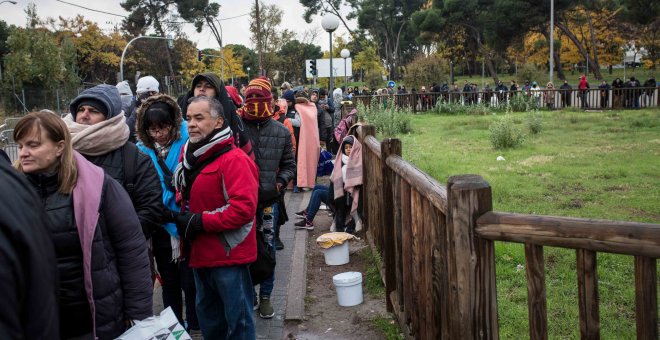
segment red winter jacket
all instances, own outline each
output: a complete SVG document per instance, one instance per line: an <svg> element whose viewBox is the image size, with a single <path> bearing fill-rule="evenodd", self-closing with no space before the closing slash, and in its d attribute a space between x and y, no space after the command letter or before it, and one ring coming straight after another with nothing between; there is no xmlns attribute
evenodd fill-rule
<svg viewBox="0 0 660 340"><path fill-rule="evenodd" d="M196 268L241 265L254 262L257 258L256 247L256 231L255 216L259 184L258 179L258 171L256 165L244 152L237 148L232 148L205 167L195 179L190 192L189 211L196 213L203 213L203 225L205 232L195 238L191 245L190 266ZM232 137L210 149L208 153L221 149L226 145L234 142Z"/></svg>

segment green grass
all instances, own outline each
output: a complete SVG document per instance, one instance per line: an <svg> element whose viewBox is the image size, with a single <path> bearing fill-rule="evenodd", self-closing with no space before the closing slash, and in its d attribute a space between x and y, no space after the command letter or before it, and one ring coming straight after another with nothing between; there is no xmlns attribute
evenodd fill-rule
<svg viewBox="0 0 660 340"><path fill-rule="evenodd" d="M376 297L384 297L384 286L380 275L379 268L382 262L379 255L375 252L372 251L370 247L366 247L359 252L359 256L365 265L364 287L367 293Z"/></svg>
<svg viewBox="0 0 660 340"><path fill-rule="evenodd" d="M390 340L394 340L405 339L405 338L401 332L399 326L393 318L382 317L378 317L373 320L375 327L383 333L384 339Z"/></svg>
<svg viewBox="0 0 660 340"><path fill-rule="evenodd" d="M426 114L412 116L412 133L401 136L404 158L443 183L452 175L469 173L482 175L492 186L494 210L527 214L568 216L586 218L660 223L660 113L660 109L632 111L615 111L598 113L567 111L539 112L543 127L539 134L532 134L526 125L526 113L512 113L513 119L527 135L522 146L502 151L494 150L489 141L489 126L502 116L446 116ZM633 257L599 253L598 259L601 335L603 339L635 339ZM579 338L579 325L575 250L545 247L547 301L550 338ZM527 302L524 249L523 245L498 242L496 246L497 285L500 334L502 339L516 339L528 333ZM497 156L504 156L505 161L496 161Z"/></svg>

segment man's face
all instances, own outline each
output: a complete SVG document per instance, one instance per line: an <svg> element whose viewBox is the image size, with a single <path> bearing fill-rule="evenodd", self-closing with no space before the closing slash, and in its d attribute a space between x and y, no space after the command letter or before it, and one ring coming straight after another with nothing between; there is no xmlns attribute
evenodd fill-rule
<svg viewBox="0 0 660 340"><path fill-rule="evenodd" d="M195 85L194 90L194 96L197 97L199 96L214 97L216 96L216 88L210 83L203 79L202 79Z"/></svg>
<svg viewBox="0 0 660 340"><path fill-rule="evenodd" d="M92 106L87 105L83 105L78 108L76 115L76 123L87 125L93 125L100 122L104 121L106 119L105 115Z"/></svg>
<svg viewBox="0 0 660 340"><path fill-rule="evenodd" d="M188 105L186 116L186 120L188 123L188 130L190 142L196 143L202 140L210 134L214 130L221 127L224 121L222 116L216 118L210 115L209 104L205 102L195 102Z"/></svg>
<svg viewBox="0 0 660 340"><path fill-rule="evenodd" d="M312 93L310 97L311 101L313 102L317 102L318 100L318 93L316 92L312 92Z"/></svg>

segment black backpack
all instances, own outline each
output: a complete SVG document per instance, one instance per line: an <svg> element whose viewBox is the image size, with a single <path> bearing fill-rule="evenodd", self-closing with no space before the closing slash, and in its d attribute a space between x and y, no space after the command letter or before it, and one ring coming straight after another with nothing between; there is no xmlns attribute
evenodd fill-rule
<svg viewBox="0 0 660 340"><path fill-rule="evenodd" d="M276 259L274 250L266 241L262 230L256 229L257 257L256 261L249 266L250 274L253 285L259 285L274 274L276 263Z"/></svg>

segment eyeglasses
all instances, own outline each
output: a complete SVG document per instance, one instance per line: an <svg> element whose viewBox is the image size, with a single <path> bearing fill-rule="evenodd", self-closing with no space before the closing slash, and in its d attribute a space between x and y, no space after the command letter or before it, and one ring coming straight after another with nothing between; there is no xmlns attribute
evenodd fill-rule
<svg viewBox="0 0 660 340"><path fill-rule="evenodd" d="M171 126L160 126L162 127L150 128L147 131L150 136L154 136L163 135L167 134L171 128Z"/></svg>

